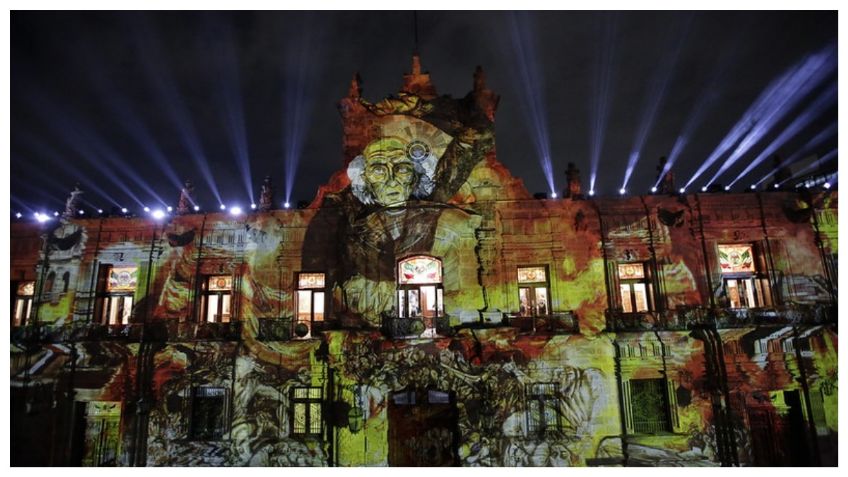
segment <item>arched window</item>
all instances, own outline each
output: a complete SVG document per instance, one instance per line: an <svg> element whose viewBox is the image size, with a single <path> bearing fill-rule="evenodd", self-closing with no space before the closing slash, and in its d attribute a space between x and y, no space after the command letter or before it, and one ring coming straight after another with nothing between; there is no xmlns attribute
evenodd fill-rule
<svg viewBox="0 0 848 477"><path fill-rule="evenodd" d="M50 294L52 293L56 275L54 271L50 271L47 276L46 281L43 288L42 293L46 294Z"/></svg>
<svg viewBox="0 0 848 477"><path fill-rule="evenodd" d="M69 288L70 275L70 271L66 271L62 276L63 284L63 289L62 293L67 293Z"/></svg>
<svg viewBox="0 0 848 477"><path fill-rule="evenodd" d="M398 262L398 315L402 318L434 318L444 315L442 280L442 263L439 259L429 256L419 255L406 258Z"/></svg>

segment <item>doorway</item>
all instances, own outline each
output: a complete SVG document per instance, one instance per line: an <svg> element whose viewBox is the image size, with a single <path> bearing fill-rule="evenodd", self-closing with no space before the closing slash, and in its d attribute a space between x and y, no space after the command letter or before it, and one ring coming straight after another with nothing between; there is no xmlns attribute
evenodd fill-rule
<svg viewBox="0 0 848 477"><path fill-rule="evenodd" d="M407 390L390 395L388 410L389 428L389 465L394 466L415 467L426 466L430 467L455 466L459 465L457 453L458 444L457 423L457 413L454 396L450 393L434 390Z"/></svg>

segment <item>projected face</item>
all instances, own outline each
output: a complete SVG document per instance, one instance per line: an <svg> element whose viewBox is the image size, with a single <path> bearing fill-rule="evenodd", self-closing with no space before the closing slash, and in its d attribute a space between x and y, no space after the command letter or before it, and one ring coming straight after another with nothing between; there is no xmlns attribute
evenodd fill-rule
<svg viewBox="0 0 848 477"><path fill-rule="evenodd" d="M399 205L405 203L412 193L417 177L413 161L408 155L406 145L399 139L390 137L378 139L369 144L363 152L364 160L364 169L362 176L367 190L371 195L376 203L384 206Z"/></svg>

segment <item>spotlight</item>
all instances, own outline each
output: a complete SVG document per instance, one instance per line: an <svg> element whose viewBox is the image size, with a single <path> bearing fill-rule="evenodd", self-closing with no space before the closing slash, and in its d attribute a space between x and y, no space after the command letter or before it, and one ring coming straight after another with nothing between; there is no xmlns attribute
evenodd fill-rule
<svg viewBox="0 0 848 477"><path fill-rule="evenodd" d="M552 192L551 195L551 196L553 199L557 198L557 194L556 192Z"/></svg>
<svg viewBox="0 0 848 477"><path fill-rule="evenodd" d="M39 223L43 223L49 220L50 220L48 215L39 212L35 212L34 215L35 218Z"/></svg>
<svg viewBox="0 0 848 477"><path fill-rule="evenodd" d="M22 215L20 212L16 212L18 213L15 213L15 217L18 219L19 219L23 216Z"/></svg>
<svg viewBox="0 0 848 477"><path fill-rule="evenodd" d="M679 191L680 195L681 194L685 193L685 188L680 188Z"/></svg>
<svg viewBox="0 0 848 477"><path fill-rule="evenodd" d="M595 191L594 190L590 190L589 193L590 196L594 196L595 195Z"/></svg>
<svg viewBox="0 0 848 477"><path fill-rule="evenodd" d="M154 219L159 220L165 217L165 212L160 209L157 209L153 211L151 215L152 215Z"/></svg>
<svg viewBox="0 0 848 477"><path fill-rule="evenodd" d="M58 211L54 211L53 215L55 216L53 217L57 217L59 216L59 212Z"/></svg>
<svg viewBox="0 0 848 477"><path fill-rule="evenodd" d="M625 188L621 188L619 191L620 194L623 195L626 193L626 189Z"/></svg>
<svg viewBox="0 0 848 477"><path fill-rule="evenodd" d="M756 184L752 184L750 187L751 190L755 190L757 186Z"/></svg>
<svg viewBox="0 0 848 477"><path fill-rule="evenodd" d="M774 186L775 189L778 189L780 185L777 183L775 183Z"/></svg>
<svg viewBox="0 0 848 477"><path fill-rule="evenodd" d="M99 209L97 210L98 214L103 214L104 210L103 212L103 209Z"/></svg>
<svg viewBox="0 0 848 477"><path fill-rule="evenodd" d="M224 204L220 204L220 207L218 207L222 210L226 210L226 206Z"/></svg>
<svg viewBox="0 0 848 477"><path fill-rule="evenodd" d="M255 210L257 207L255 203L252 203L250 207L251 207L251 209Z"/></svg>
<svg viewBox="0 0 848 477"><path fill-rule="evenodd" d="M288 201L284 203L284 207L286 208L290 208L290 204Z"/></svg>
<svg viewBox="0 0 848 477"><path fill-rule="evenodd" d="M230 214L236 216L241 214L242 213L242 209L238 206L234 206L229 209Z"/></svg>
<svg viewBox="0 0 848 477"><path fill-rule="evenodd" d="M121 212L125 214L126 214L128 213L128 209L124 207L125 208L121 208Z"/></svg>
<svg viewBox="0 0 848 477"><path fill-rule="evenodd" d="M706 192L707 191L707 187L705 186L704 185L701 189L702 192Z"/></svg>
<svg viewBox="0 0 848 477"><path fill-rule="evenodd" d="M730 190L730 186L725 186L724 189L725 191L729 191Z"/></svg>
<svg viewBox="0 0 848 477"><path fill-rule="evenodd" d="M657 188L656 186L655 186L651 188L651 192L654 193L656 193L658 189Z"/></svg>
<svg viewBox="0 0 848 477"><path fill-rule="evenodd" d="M199 205L195 205L194 207L194 211L198 211L200 210L200 206Z"/></svg>
<svg viewBox="0 0 848 477"><path fill-rule="evenodd" d="M167 206L166 210L168 211L166 212L172 212L173 210L172 206Z"/></svg>
<svg viewBox="0 0 848 477"><path fill-rule="evenodd" d="M831 188L831 184L829 182L825 182L823 185L823 186L825 189L829 189ZM18 216L20 215L19 213Z"/></svg>
<svg viewBox="0 0 848 477"><path fill-rule="evenodd" d="M143 209L144 211L149 213L150 212L150 208L146 206Z"/></svg>
<svg viewBox="0 0 848 477"><path fill-rule="evenodd" d="M84 215L84 210L79 210L78 213L80 215Z"/></svg>

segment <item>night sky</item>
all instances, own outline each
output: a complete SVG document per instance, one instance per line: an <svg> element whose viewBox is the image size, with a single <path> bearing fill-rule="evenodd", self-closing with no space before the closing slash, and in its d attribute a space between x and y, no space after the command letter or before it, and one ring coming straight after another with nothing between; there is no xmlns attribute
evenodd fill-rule
<svg viewBox="0 0 848 477"><path fill-rule="evenodd" d="M318 187L342 166L341 123L335 103L346 95L353 72L361 73L364 97L372 102L399 91L414 48L413 12L173 13L12 12L11 18L11 211L61 211L69 190L79 180L89 208L176 205L181 180L191 178L204 209L216 209L218 198L206 179L213 181L223 203L250 205L249 183L256 201L262 177L272 175L279 203L285 199L285 156L299 157L291 201L312 200ZM418 12L418 51L439 93L461 97L471 90L474 66L483 66L490 88L502 96L496 120L498 158L534 192L550 189L538 160L537 131L546 127L556 189L564 189L566 163L575 162L588 189L592 137L601 147L596 190L599 195L617 194L640 130L645 138L627 190L643 194L653 185L658 157L669 153L698 104L701 112L673 169L680 187L715 149L764 89L786 70L837 41L836 12L583 13L559 12L514 16L505 12ZM836 98L816 108L811 120L776 151L784 158L803 151L823 155L836 148L836 134L826 136L813 150L801 151L806 143L837 121ZM783 116L763 138L716 182L727 183L836 80L835 72ZM735 189L747 187L771 169L770 159L739 182ZM721 160L690 186L699 188L718 170ZM512 31L515 22L526 32L519 48ZM598 103L608 105L606 121L597 121ZM604 76L609 84L606 96L601 92ZM528 114L533 103L542 114Z"/></svg>

